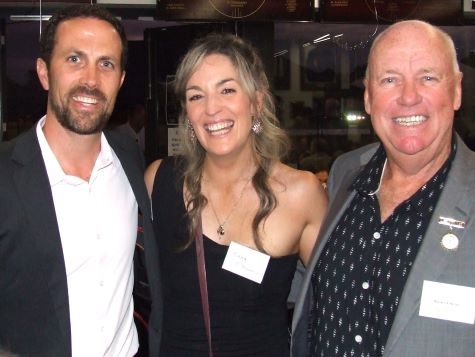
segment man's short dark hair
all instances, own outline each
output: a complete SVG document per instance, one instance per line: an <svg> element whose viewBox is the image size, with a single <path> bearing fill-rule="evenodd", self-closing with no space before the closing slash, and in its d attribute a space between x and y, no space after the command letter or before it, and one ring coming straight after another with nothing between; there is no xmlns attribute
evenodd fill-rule
<svg viewBox="0 0 475 357"><path fill-rule="evenodd" d="M121 69L125 71L128 50L127 41L125 30L120 20L115 17L105 8L99 5L84 4L86 5L73 6L67 7L61 10L50 18L46 24L43 30L40 42L40 58L44 60L48 68L49 68L51 56L55 45L57 29L59 24L67 20L78 18L93 18L105 21L111 24L119 35L122 43L121 62Z"/></svg>

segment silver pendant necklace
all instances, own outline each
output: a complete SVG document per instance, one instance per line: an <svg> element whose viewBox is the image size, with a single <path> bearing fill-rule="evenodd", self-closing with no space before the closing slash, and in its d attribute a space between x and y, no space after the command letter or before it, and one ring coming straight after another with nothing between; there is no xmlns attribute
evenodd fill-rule
<svg viewBox="0 0 475 357"><path fill-rule="evenodd" d="M208 198L212 210L218 223L218 227L216 231L218 235L218 239L225 235L226 232L224 228L229 219L235 211L243 196L244 192L252 177L251 178L247 180L247 181L243 187L238 198L233 205L230 211L224 220L221 222L217 214L213 204L210 198Z"/></svg>

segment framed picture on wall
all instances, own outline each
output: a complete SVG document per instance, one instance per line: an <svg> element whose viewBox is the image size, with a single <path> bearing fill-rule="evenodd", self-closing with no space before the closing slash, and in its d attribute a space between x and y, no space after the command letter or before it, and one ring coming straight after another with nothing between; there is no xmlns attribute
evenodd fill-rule
<svg viewBox="0 0 475 357"><path fill-rule="evenodd" d="M300 58L301 62L301 90L315 90L331 88L338 88L340 76L339 64L338 47L333 43L328 41L301 47L301 54Z"/></svg>
<svg viewBox="0 0 475 357"><path fill-rule="evenodd" d="M475 0L463 0L463 10L464 18L472 20L475 19Z"/></svg>
<svg viewBox="0 0 475 357"><path fill-rule="evenodd" d="M320 10L321 18L324 22L380 23L379 22L393 23L400 20L416 18L440 25L459 25L462 19L462 0L384 0L339 0L334 0L321 2Z"/></svg>

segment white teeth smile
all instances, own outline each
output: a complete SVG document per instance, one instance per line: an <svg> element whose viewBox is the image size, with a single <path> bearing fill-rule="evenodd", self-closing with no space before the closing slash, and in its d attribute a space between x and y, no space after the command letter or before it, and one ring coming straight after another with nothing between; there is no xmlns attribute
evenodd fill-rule
<svg viewBox="0 0 475 357"><path fill-rule="evenodd" d="M206 130L210 133L212 133L227 129L229 129L234 126L232 121L227 121L225 122L221 122L212 124L208 124L206 127Z"/></svg>
<svg viewBox="0 0 475 357"><path fill-rule="evenodd" d="M86 104L96 104L98 102L97 99L91 98L89 97L77 96L72 98L75 99L73 100L80 102L82 102Z"/></svg>
<svg viewBox="0 0 475 357"><path fill-rule="evenodd" d="M395 122L400 125L407 126L413 126L418 125L426 121L428 117L421 115L412 115L414 116L402 117L398 117L394 119Z"/></svg>

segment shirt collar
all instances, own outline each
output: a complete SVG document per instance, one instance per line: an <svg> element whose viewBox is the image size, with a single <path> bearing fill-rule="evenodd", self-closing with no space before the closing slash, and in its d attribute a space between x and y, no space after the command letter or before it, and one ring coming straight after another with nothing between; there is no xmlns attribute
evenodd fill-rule
<svg viewBox="0 0 475 357"><path fill-rule="evenodd" d="M457 150L457 145L454 134L452 139L451 150L449 156L440 169L411 197L410 197L408 201L414 209L423 212L427 211L425 206L429 204L430 198L430 192L438 191L442 191L445 186L445 183Z"/></svg>
<svg viewBox="0 0 475 357"><path fill-rule="evenodd" d="M42 129L45 122L46 116L43 116L39 121L36 127L36 132L39 144L42 154L51 186L53 186L65 179L66 175L61 167L49 145L45 137L44 133Z"/></svg>
<svg viewBox="0 0 475 357"><path fill-rule="evenodd" d="M363 170L358 174L353 182L352 187L354 189L363 195L372 195L376 193L379 189L380 183L386 160L386 152L381 144L368 163L364 166Z"/></svg>
<svg viewBox="0 0 475 357"><path fill-rule="evenodd" d="M72 176L66 175L47 141L43 131L43 127L45 122L46 116L43 116L38 122L36 128L36 132L39 144L45 164L51 187ZM112 149L108 143L103 133L101 133L101 150L97 159L91 175L91 180L97 172L114 163Z"/></svg>
<svg viewBox="0 0 475 357"><path fill-rule="evenodd" d="M387 156L383 146L384 145L380 145L376 152L365 166L361 172L357 175L352 184L352 188L362 195L375 195L379 190L383 173L386 164ZM447 159L439 170L435 173L433 177L429 180L412 196L406 201L409 202L414 203L413 207L420 207L425 202L424 198L424 194L428 187L437 184L442 183L441 190L443 187L457 150L457 145L455 133L452 136L451 151Z"/></svg>

